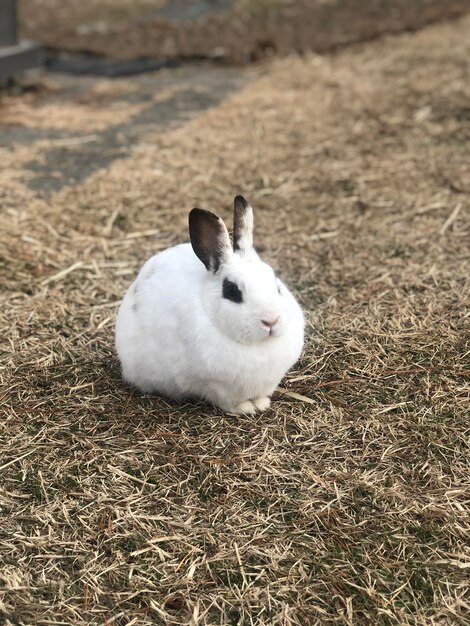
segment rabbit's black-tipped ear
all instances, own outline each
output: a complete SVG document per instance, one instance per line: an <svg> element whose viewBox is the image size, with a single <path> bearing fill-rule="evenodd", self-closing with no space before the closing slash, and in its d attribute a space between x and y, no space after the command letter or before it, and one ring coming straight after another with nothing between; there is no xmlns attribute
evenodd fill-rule
<svg viewBox="0 0 470 626"><path fill-rule="evenodd" d="M235 252L246 253L252 250L253 244L253 212L252 208L243 196L237 195L234 200L234 215L233 238L233 248Z"/></svg>
<svg viewBox="0 0 470 626"><path fill-rule="evenodd" d="M197 208L194 208L189 215L189 231L191 244L196 255L209 271L216 272L222 264L228 261L232 253L229 234L223 220L211 212Z"/></svg>

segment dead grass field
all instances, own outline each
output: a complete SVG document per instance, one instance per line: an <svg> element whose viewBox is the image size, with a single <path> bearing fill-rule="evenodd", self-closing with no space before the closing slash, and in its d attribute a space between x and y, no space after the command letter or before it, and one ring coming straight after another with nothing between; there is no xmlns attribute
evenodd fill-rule
<svg viewBox="0 0 470 626"><path fill-rule="evenodd" d="M428 24L458 17L468 13L470 8L467 0L337 0L80 0L18 0L20 33L26 37L39 40L50 49L65 51L86 52L122 59L132 59L144 57L173 59L192 58L212 58L239 63L262 58L275 52L280 53L313 51L323 53L348 44L370 40L385 34L417 30Z"/></svg>
<svg viewBox="0 0 470 626"><path fill-rule="evenodd" d="M332 56L291 57L241 71L241 81L217 103L139 137L83 179L42 190L34 182L57 146L90 160L85 150L95 135L133 115L138 120L154 100L139 108L132 96L145 82L73 82L85 89L61 109L60 95L50 84L38 92L3 95L0 105L3 138L11 128L23 139L0 146L1 420L0 622L9 625L266 625L452 625L469 623L470 505L469 474L469 97L470 19L352 48ZM145 257L186 237L187 211L196 204L228 215L231 198L240 191L256 206L257 245L298 295L309 318L304 356L275 396L271 410L255 418L230 418L205 405L180 405L155 397L143 397L123 385L112 346L116 305ZM179 91L165 73L156 99Z"/></svg>

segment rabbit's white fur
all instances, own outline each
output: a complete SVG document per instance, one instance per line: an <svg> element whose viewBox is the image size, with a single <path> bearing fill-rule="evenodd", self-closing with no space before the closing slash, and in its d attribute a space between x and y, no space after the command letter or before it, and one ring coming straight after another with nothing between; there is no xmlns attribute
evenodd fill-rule
<svg viewBox="0 0 470 626"><path fill-rule="evenodd" d="M229 413L250 413L268 408L270 396L286 372L298 359L302 349L304 324L302 312L294 297L275 275L271 267L262 262L252 247L252 208L238 196L239 210L234 232L234 251L231 246L227 230L221 219L202 211L190 217L191 244L181 244L155 255L146 262L126 294L119 310L116 327L116 345L124 379L146 393L155 392L174 399L197 397L205 399ZM236 284L244 301L238 302L223 297L224 279ZM217 229L217 244L207 253L213 242L208 244L211 234L206 224L207 216L211 216L211 227Z"/></svg>

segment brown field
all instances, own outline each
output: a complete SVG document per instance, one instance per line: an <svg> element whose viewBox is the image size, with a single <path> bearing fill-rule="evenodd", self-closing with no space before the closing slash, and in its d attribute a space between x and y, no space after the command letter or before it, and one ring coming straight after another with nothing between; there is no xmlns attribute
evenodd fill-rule
<svg viewBox="0 0 470 626"><path fill-rule="evenodd" d="M175 59L194 58L214 58L231 62L242 63L278 53L314 51L322 53L353 43L370 40L385 34L416 30L437 21L456 18L470 12L469 0L110 0L18 0L20 27L23 36L38 39L46 46L56 51L86 52L122 59L133 59L144 57Z"/></svg>
<svg viewBox="0 0 470 626"><path fill-rule="evenodd" d="M0 344L0 623L7 625L240 625L452 625L469 623L470 508L469 469L469 95L470 21L469 17L322 56L288 57L242 69L199 67L116 80L45 75L39 88L11 90L0 95ZM187 212L196 204L229 216L231 199L241 191L255 206L256 244L301 300L307 317L307 341L302 359L273 398L272 410L253 418L231 418L202 403L181 405L156 397L144 397L122 384L112 343L116 306L142 262L154 252L187 238Z"/></svg>

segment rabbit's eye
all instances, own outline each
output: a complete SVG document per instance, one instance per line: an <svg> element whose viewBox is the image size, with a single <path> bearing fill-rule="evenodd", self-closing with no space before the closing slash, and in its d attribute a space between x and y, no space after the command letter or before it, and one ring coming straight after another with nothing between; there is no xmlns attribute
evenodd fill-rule
<svg viewBox="0 0 470 626"><path fill-rule="evenodd" d="M223 286L223 298L227 299L236 303L243 303L243 297L242 293L236 284L232 282L227 279L224 279Z"/></svg>

